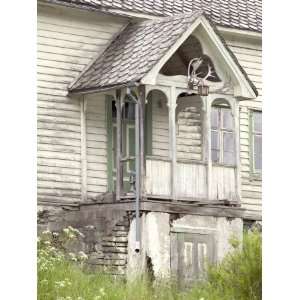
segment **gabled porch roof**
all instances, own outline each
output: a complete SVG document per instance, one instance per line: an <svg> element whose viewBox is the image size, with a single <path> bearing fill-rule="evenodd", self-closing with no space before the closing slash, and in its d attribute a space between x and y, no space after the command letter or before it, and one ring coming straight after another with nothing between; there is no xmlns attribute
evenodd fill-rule
<svg viewBox="0 0 300 300"><path fill-rule="evenodd" d="M217 30L207 19L202 13L198 11L199 12L187 13L157 20L129 24L110 44L103 53L94 60L69 87L69 93L91 93L134 84L142 81L144 83L146 78L166 60L166 58L173 54L199 24L205 22L221 47L222 52L226 54L227 59L247 87L253 97L258 95L256 88L238 62L238 61L219 34Z"/></svg>

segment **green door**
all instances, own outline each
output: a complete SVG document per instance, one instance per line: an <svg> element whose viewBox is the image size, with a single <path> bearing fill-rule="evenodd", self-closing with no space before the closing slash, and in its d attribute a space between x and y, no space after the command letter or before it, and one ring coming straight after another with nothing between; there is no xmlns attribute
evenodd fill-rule
<svg viewBox="0 0 300 300"><path fill-rule="evenodd" d="M214 238L212 234L185 233L181 232L180 233L172 232L171 235L172 244L171 251L171 263L172 275L177 278L178 282L181 287L187 287L192 285L196 281L200 281L205 278L206 270L207 263L211 263L214 262Z"/></svg>

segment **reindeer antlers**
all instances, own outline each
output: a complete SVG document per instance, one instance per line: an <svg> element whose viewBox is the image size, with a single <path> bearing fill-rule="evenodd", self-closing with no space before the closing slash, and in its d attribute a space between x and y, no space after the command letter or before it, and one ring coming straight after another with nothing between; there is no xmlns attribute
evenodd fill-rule
<svg viewBox="0 0 300 300"><path fill-rule="evenodd" d="M204 76L206 77L201 78L203 77L199 77L203 80L207 80L207 78L211 77L209 76L214 77L213 72L212 66L210 64L206 65L208 66L208 71L206 75ZM201 73L199 72L200 73L196 73L196 77L197 76Z"/></svg>

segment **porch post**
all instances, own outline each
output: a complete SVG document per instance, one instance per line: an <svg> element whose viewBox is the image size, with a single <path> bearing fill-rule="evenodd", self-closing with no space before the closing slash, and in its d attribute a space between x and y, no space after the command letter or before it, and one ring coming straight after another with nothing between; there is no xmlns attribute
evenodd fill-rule
<svg viewBox="0 0 300 300"><path fill-rule="evenodd" d="M209 94L207 97L203 99L205 112L204 120L205 118L204 134L205 154L205 160L207 164L207 170L206 174L207 180L207 197L209 201L212 197L212 183L211 185L212 179L212 168L211 147L211 108L212 98Z"/></svg>
<svg viewBox="0 0 300 300"><path fill-rule="evenodd" d="M87 154L86 149L87 149L86 128L86 112L87 100L82 95L80 103L81 113L81 200L86 202L87 198Z"/></svg>
<svg viewBox="0 0 300 300"><path fill-rule="evenodd" d="M240 120L239 116L240 112L239 102L236 100L231 102L234 103L234 120L235 140L235 149L236 157L235 156L236 163L235 174L236 186L236 200L239 201L241 200L241 180L240 178L241 174L240 169L241 171L240 164L240 125L239 120Z"/></svg>
<svg viewBox="0 0 300 300"><path fill-rule="evenodd" d="M117 117L116 123L117 127L116 148L116 197L116 201L120 201L121 197L122 189L121 187L122 183L122 178L121 169L122 165L121 161L122 157L121 150L121 143L122 135L121 130L122 132L121 123L121 91L117 89L115 98L116 100L116 119Z"/></svg>
<svg viewBox="0 0 300 300"><path fill-rule="evenodd" d="M176 87L172 86L170 89L169 97L168 101L169 115L169 147L171 162L171 198L176 201L176 170L177 158L176 151L177 153L176 146L176 108L177 104L176 99L177 101Z"/></svg>
<svg viewBox="0 0 300 300"><path fill-rule="evenodd" d="M146 165L145 158L145 143L144 145L145 139L145 121L144 123L145 117L145 87L143 86L139 88L140 109L140 160L140 179L141 195L144 196L145 194L145 173L146 175L145 168L145 163Z"/></svg>

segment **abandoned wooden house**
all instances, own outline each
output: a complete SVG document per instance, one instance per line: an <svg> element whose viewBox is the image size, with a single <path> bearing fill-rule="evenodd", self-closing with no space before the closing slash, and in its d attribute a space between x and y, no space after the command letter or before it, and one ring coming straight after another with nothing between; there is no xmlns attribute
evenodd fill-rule
<svg viewBox="0 0 300 300"><path fill-rule="evenodd" d="M185 282L203 277L205 260L220 261L231 248L229 238L233 235L241 239L244 226L261 219L261 106L261 0L197 0L183 1L161 0L125 0L121 1L83 0L38 0L38 191L38 229L59 230L68 225L79 228L85 235L79 245L89 256L89 265L106 267L107 272L128 276L146 270L150 265L155 276L177 276Z"/></svg>

